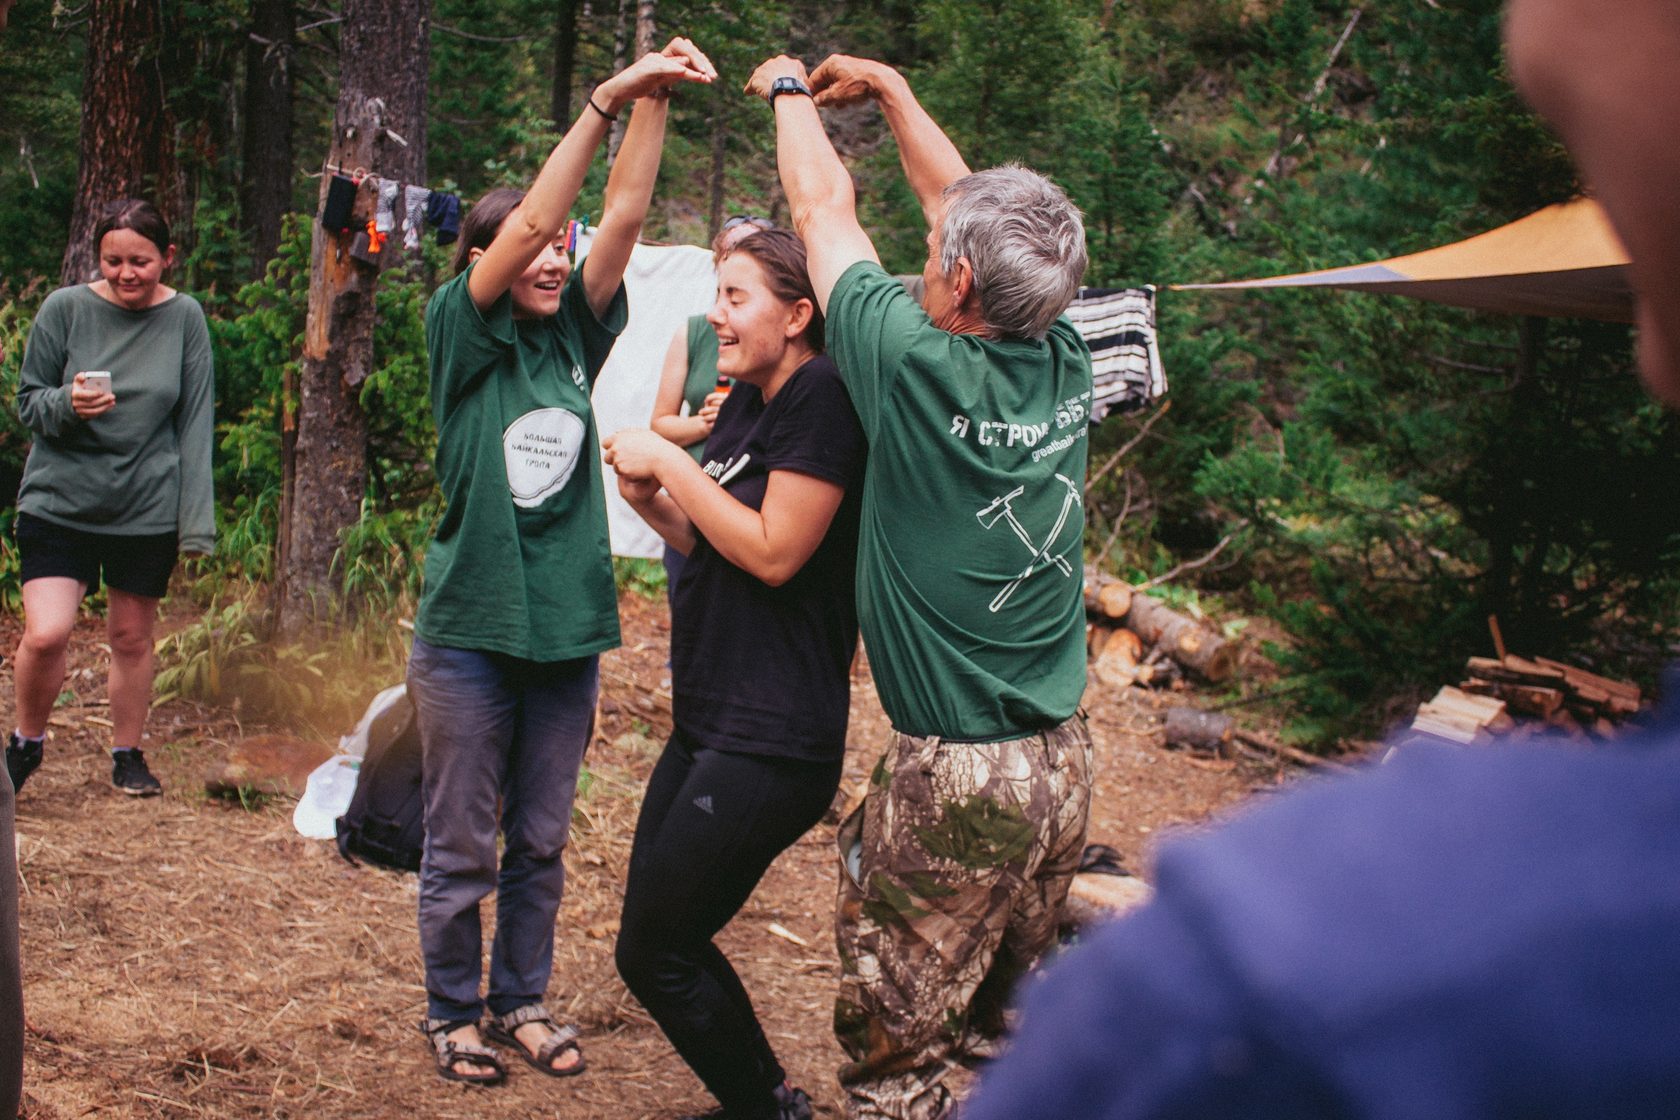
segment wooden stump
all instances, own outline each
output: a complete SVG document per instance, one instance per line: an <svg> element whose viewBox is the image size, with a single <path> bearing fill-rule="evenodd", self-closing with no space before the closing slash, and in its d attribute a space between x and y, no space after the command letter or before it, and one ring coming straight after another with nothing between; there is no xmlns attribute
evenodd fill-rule
<svg viewBox="0 0 1680 1120"><path fill-rule="evenodd" d="M1146 643L1164 651L1176 661L1211 682L1217 683L1229 678L1235 662L1235 647L1197 621L1172 610L1158 601L1140 593L1133 593L1125 624Z"/></svg>

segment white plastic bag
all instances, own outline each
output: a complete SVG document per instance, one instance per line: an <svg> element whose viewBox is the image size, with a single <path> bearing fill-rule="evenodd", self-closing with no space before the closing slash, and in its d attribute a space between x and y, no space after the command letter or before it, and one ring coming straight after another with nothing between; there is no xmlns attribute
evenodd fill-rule
<svg viewBox="0 0 1680 1120"><path fill-rule="evenodd" d="M308 777L304 794L299 800L294 811L294 828L305 837L315 839L335 839L336 833L335 820L347 811L356 788L361 758L348 754L339 754L321 764ZM365 728L359 728L363 735L363 746L365 750Z"/></svg>

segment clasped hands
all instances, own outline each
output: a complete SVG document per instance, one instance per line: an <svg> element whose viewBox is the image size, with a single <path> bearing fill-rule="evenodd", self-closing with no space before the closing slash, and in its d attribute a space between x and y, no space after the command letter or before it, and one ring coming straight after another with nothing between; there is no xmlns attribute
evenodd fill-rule
<svg viewBox="0 0 1680 1120"><path fill-rule="evenodd" d="M801 61L786 55L778 55L760 64L744 87L746 94L768 98L773 81L781 77L793 77L803 82L811 89L816 104L823 107L838 107L877 97L884 91L887 82L898 77L897 72L882 62L841 54L830 56L809 74Z"/></svg>

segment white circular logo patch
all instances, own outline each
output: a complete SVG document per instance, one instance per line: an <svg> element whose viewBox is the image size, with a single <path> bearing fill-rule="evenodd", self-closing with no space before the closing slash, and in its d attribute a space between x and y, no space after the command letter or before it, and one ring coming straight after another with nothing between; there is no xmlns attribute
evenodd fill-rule
<svg viewBox="0 0 1680 1120"><path fill-rule="evenodd" d="M585 434L585 424L574 412L561 408L543 408L526 413L513 422L504 432L503 445L507 479L514 504L522 508L533 508L565 486L575 469Z"/></svg>

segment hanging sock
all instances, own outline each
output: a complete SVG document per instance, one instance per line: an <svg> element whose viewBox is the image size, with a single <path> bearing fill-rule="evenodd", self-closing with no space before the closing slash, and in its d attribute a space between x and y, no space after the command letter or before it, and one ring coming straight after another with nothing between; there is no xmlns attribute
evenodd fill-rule
<svg viewBox="0 0 1680 1120"><path fill-rule="evenodd" d="M377 201L374 222L378 233L387 235L395 231L397 227L396 205L402 187L398 182L380 177L376 177Z"/></svg>
<svg viewBox="0 0 1680 1120"><path fill-rule="evenodd" d="M405 249L410 252L419 250L422 225L430 197L432 193L428 187L411 185L404 188L404 216L403 225Z"/></svg>
<svg viewBox="0 0 1680 1120"><path fill-rule="evenodd" d="M437 228L436 239L438 245L447 246L458 239L461 205L459 197L451 193L440 191L431 191L427 202L426 217L427 222Z"/></svg>

